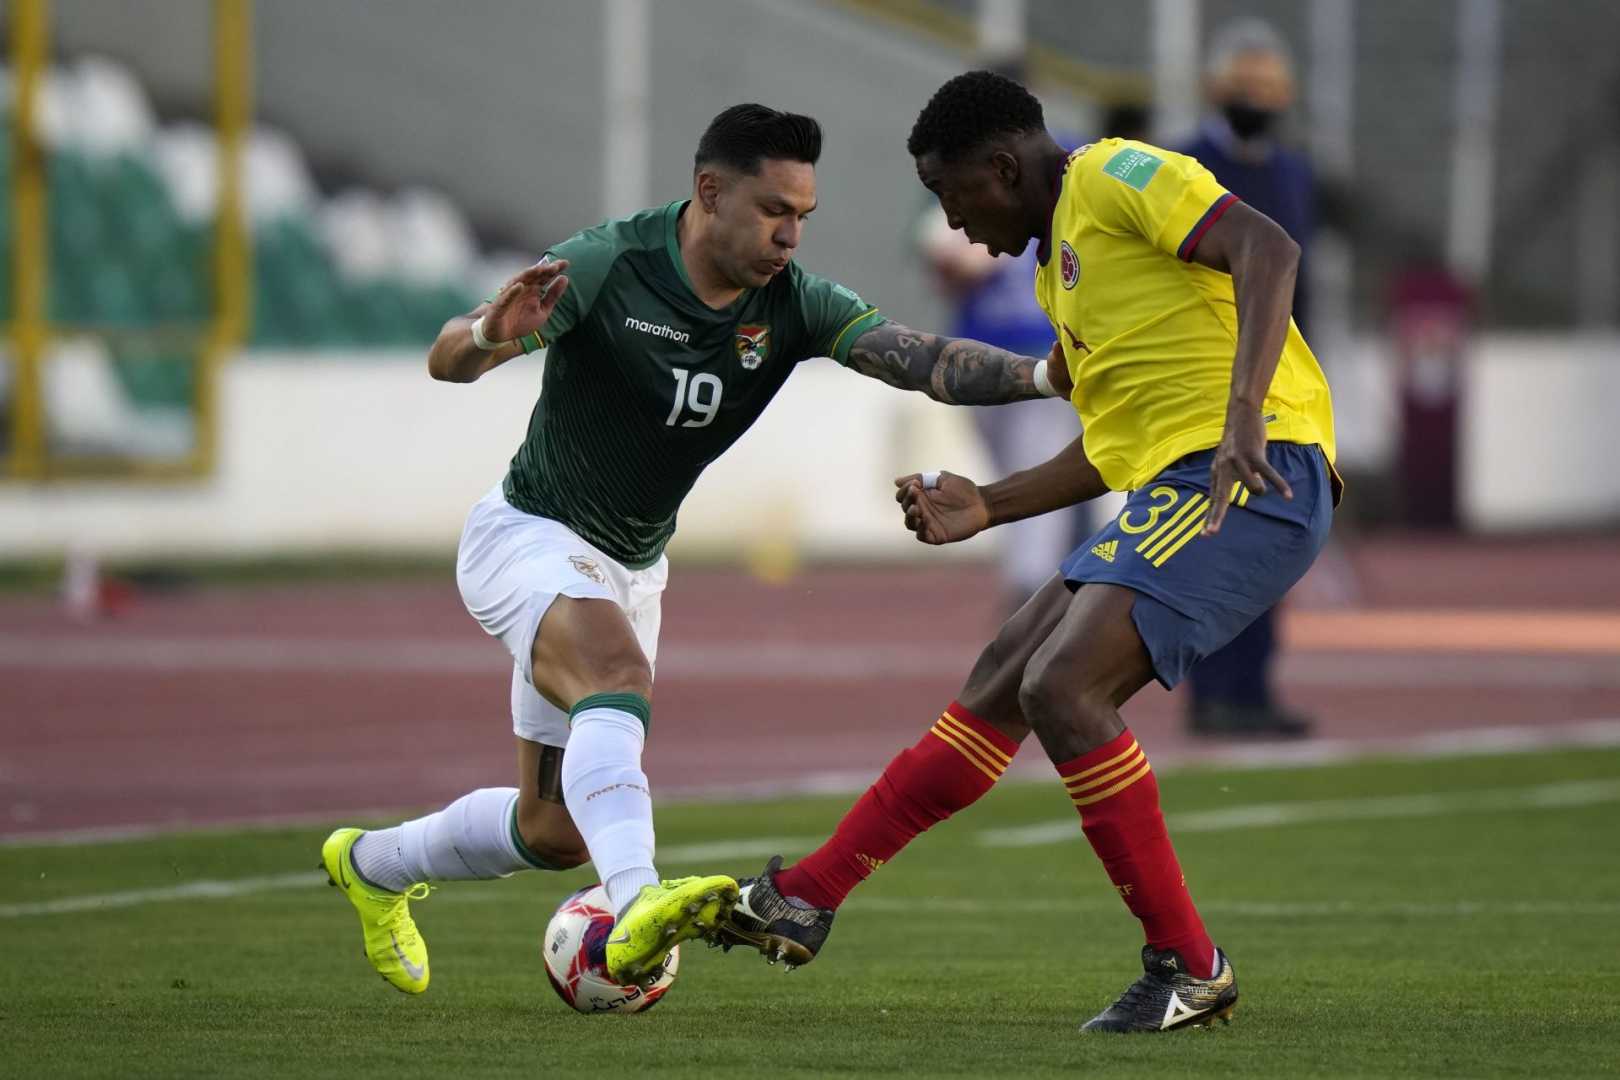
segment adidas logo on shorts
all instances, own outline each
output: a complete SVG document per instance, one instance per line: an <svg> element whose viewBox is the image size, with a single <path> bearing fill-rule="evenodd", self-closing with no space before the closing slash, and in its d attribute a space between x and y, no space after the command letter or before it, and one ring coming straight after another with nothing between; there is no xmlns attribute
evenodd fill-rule
<svg viewBox="0 0 1620 1080"><path fill-rule="evenodd" d="M1118 540L1109 540L1096 545L1091 549L1091 553L1111 564L1115 561L1118 545Z"/></svg>

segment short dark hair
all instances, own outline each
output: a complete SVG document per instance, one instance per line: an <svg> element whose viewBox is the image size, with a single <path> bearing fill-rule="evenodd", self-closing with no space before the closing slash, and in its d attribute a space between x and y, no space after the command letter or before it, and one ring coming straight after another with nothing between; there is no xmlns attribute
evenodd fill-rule
<svg viewBox="0 0 1620 1080"><path fill-rule="evenodd" d="M816 164L821 151L822 131L818 122L811 117L777 110L759 104L745 103L727 108L714 118L700 140L694 162L695 170L714 164L720 164L750 175L758 175L762 159L787 160Z"/></svg>
<svg viewBox="0 0 1620 1080"><path fill-rule="evenodd" d="M1045 130L1044 115L1040 102L1015 80L988 70L975 70L953 77L937 90L918 116L907 142L908 151L914 158L933 153L948 161L955 160L999 135L1032 133Z"/></svg>

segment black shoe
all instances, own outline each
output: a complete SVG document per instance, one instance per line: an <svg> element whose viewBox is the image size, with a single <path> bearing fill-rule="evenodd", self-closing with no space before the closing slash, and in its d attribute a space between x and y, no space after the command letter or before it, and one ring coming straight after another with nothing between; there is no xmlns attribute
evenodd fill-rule
<svg viewBox="0 0 1620 1080"><path fill-rule="evenodd" d="M1082 1026L1081 1032L1158 1032L1193 1026L1210 1026L1216 1019L1228 1023L1238 1000L1234 969L1225 954L1216 949L1221 968L1214 978L1198 978L1187 972L1185 963L1175 950L1158 951L1144 945L1142 956L1145 972L1116 1002Z"/></svg>
<svg viewBox="0 0 1620 1080"><path fill-rule="evenodd" d="M1300 714L1276 707L1259 707L1235 705L1219 702L1205 702L1194 707L1189 728L1194 735L1205 736L1269 737L1274 738L1304 738L1310 735L1313 725L1310 719Z"/></svg>
<svg viewBox="0 0 1620 1080"><path fill-rule="evenodd" d="M782 864L782 856L772 856L761 876L739 879L740 896L730 915L719 927L720 942L728 951L732 945L740 943L756 947L772 964L783 960L790 970L808 963L815 958L830 932L835 911L815 907L795 897L782 896L773 881Z"/></svg>

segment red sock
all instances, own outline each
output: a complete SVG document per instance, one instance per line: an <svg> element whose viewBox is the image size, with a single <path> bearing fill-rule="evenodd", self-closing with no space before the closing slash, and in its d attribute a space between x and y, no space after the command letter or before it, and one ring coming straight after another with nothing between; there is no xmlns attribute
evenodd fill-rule
<svg viewBox="0 0 1620 1080"><path fill-rule="evenodd" d="M1114 740L1056 767L1082 819L1084 833L1130 911L1142 922L1148 943L1155 949L1175 949L1197 977L1209 977L1214 965L1214 948L1194 905L1165 827L1160 807L1158 786L1143 752L1128 729Z"/></svg>
<svg viewBox="0 0 1620 1080"><path fill-rule="evenodd" d="M837 908L853 888L902 849L913 837L981 798L1002 775L1019 745L953 701L930 730L917 744L895 756L878 779L842 819L832 837L818 849L775 877L779 891L824 908Z"/></svg>

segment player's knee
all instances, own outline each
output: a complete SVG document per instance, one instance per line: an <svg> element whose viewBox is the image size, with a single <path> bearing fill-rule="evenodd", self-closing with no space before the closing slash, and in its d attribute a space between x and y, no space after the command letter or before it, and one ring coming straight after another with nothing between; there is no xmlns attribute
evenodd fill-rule
<svg viewBox="0 0 1620 1080"><path fill-rule="evenodd" d="M653 678L651 665L639 648L620 650L602 658L593 667L592 680L595 684L595 693L631 693L650 698Z"/></svg>
<svg viewBox="0 0 1620 1080"><path fill-rule="evenodd" d="M1018 688L1018 704L1026 722L1038 733L1046 733L1067 728L1068 700L1057 671L1038 655L1027 666Z"/></svg>
<svg viewBox="0 0 1620 1080"><path fill-rule="evenodd" d="M576 868L589 861L589 853L583 846L549 842L545 837L531 837L526 834L522 837L530 854L554 869L563 870Z"/></svg>
<svg viewBox="0 0 1620 1080"><path fill-rule="evenodd" d="M652 667L638 646L630 645L623 648L601 651L587 657L578 658L563 675L548 671L537 661L535 667L536 686L541 686L543 678L547 685L554 686L564 700L573 700L600 693L630 693L650 698L652 686Z"/></svg>
<svg viewBox="0 0 1620 1080"><path fill-rule="evenodd" d="M1029 730L1019 709L1018 696L1024 658L1017 647L1017 643L1004 640L1008 633L1004 627L1002 632L984 648L957 696L957 701L977 716L1015 739L1021 740Z"/></svg>
<svg viewBox="0 0 1620 1080"><path fill-rule="evenodd" d="M1080 670L1059 656L1038 653L1027 666L1019 690L1019 703L1025 719L1036 732L1046 736L1077 737L1083 741L1091 741L1096 734L1111 729L1114 710L1107 696Z"/></svg>
<svg viewBox="0 0 1620 1080"><path fill-rule="evenodd" d="M1005 651L999 648L999 642L994 640L983 649L958 694L958 700L981 715L995 704L995 698L1008 696L1004 689L998 696L998 689L1012 687L1015 694L1018 681L1018 673L1010 671L1006 659Z"/></svg>
<svg viewBox="0 0 1620 1080"><path fill-rule="evenodd" d="M557 869L572 869L589 861L589 854L580 835L572 826L562 827L555 814L539 809L528 813L520 806L517 818L518 833L525 847L532 856Z"/></svg>

